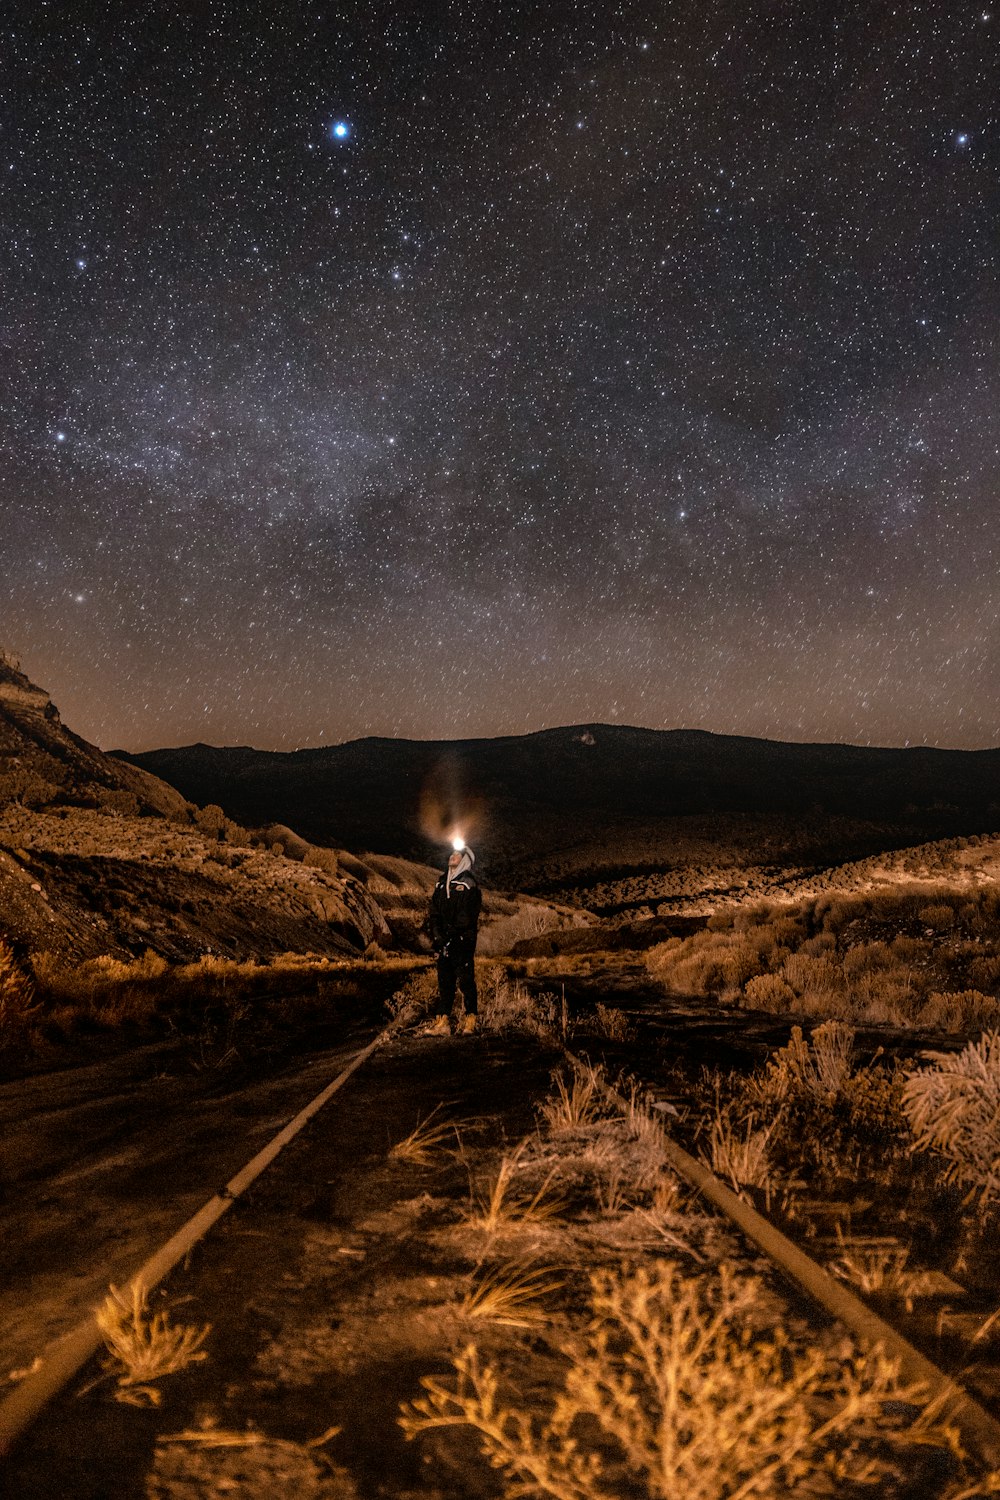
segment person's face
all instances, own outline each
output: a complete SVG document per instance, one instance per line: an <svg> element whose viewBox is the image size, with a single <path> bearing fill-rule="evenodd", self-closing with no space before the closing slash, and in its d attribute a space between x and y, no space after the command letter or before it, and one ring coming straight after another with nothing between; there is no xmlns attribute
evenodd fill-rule
<svg viewBox="0 0 1000 1500"><path fill-rule="evenodd" d="M449 871L454 872L457 868L463 857L463 851L456 850L451 853L448 863Z"/></svg>

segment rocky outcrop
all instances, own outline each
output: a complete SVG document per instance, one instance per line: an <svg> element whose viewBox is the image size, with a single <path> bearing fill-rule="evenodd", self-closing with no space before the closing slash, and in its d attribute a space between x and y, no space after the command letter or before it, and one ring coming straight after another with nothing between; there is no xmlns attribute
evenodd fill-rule
<svg viewBox="0 0 1000 1500"><path fill-rule="evenodd" d="M103 954L124 957L149 948L174 961L190 961L208 952L237 959L265 959L291 951L333 956L351 954L390 940L390 930L378 902L357 879L334 877L317 868L260 849L228 844L159 819L112 816L95 810L65 809L45 813L11 806L0 815L0 933L24 953L47 949L70 961Z"/></svg>
<svg viewBox="0 0 1000 1500"><path fill-rule="evenodd" d="M181 794L144 768L113 759L66 728L47 692L33 683L9 654L0 653L0 808L13 803L36 808L59 806L93 807L128 815L156 814L184 822L190 821L190 805Z"/></svg>

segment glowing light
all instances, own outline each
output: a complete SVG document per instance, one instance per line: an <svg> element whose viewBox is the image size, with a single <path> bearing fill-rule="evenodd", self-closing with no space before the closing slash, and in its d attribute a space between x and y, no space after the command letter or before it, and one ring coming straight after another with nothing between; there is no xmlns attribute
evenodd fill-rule
<svg viewBox="0 0 1000 1500"><path fill-rule="evenodd" d="M338 120L331 126L331 133L332 137L338 140L345 140L349 138L350 134L350 126L345 120Z"/></svg>
<svg viewBox="0 0 1000 1500"><path fill-rule="evenodd" d="M463 852L466 846L464 839L459 835L452 838L452 847L455 852Z"/></svg>

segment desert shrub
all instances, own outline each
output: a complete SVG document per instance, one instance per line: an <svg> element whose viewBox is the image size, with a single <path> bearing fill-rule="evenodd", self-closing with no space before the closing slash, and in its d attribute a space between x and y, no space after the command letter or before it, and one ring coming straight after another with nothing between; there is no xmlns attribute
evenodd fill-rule
<svg viewBox="0 0 1000 1500"><path fill-rule="evenodd" d="M733 918L732 926L735 931L742 933L752 928L767 923L770 918L772 909L768 902L756 902L751 905L737 908Z"/></svg>
<svg viewBox="0 0 1000 1500"><path fill-rule="evenodd" d="M673 965L674 957L681 949L684 940L677 937L672 937L662 942L654 945L646 951L646 966L655 974L665 972Z"/></svg>
<svg viewBox="0 0 1000 1500"><path fill-rule="evenodd" d="M19 767L0 774L0 805L12 801L20 802L23 807L38 809L48 806L59 798L61 787L32 771Z"/></svg>
<svg viewBox="0 0 1000 1500"><path fill-rule="evenodd" d="M733 907L724 907L712 912L708 919L707 926L709 931L718 932L732 929L736 913L738 909Z"/></svg>
<svg viewBox="0 0 1000 1500"><path fill-rule="evenodd" d="M772 974L763 974L752 977L745 986L742 1002L746 1008L784 1013L795 1007L795 993L780 975Z"/></svg>
<svg viewBox="0 0 1000 1500"><path fill-rule="evenodd" d="M391 1017L405 1024L409 1024L429 1011L437 995L437 976L435 970L431 965L409 975L400 990L396 991L387 1002L387 1008Z"/></svg>
<svg viewBox="0 0 1000 1500"><path fill-rule="evenodd" d="M855 1032L853 1027L837 1021L830 1021L816 1027L809 1039L804 1038L801 1026L793 1026L789 1043L777 1052L767 1065L761 1084L763 1096L775 1102L802 1096L814 1101L828 1101L837 1097L851 1074Z"/></svg>
<svg viewBox="0 0 1000 1500"><path fill-rule="evenodd" d="M892 941L890 945L891 952L896 961L903 964L911 964L916 961L925 958L933 951L931 946L928 942L899 933Z"/></svg>
<svg viewBox="0 0 1000 1500"><path fill-rule="evenodd" d="M908 974L895 975L876 973L863 976L853 988L850 1009L852 1018L865 1024L905 1027L912 1024L914 1005L913 986Z"/></svg>
<svg viewBox="0 0 1000 1500"><path fill-rule="evenodd" d="M339 862L337 850L310 845L303 859L303 864L310 867L316 868L332 876L336 876L339 871Z"/></svg>
<svg viewBox="0 0 1000 1500"><path fill-rule="evenodd" d="M936 932L950 931L955 926L955 912L953 906L942 903L935 903L921 908L917 914L918 918L924 926L930 928Z"/></svg>
<svg viewBox="0 0 1000 1500"><path fill-rule="evenodd" d="M609 1040L621 1042L631 1040L634 1035L634 1028L627 1014L619 1008L606 1005L602 1002L598 1002L595 1008L593 1027L597 1034Z"/></svg>
<svg viewBox="0 0 1000 1500"><path fill-rule="evenodd" d="M772 945L768 939L761 939L758 934L742 934L735 937L721 958L720 973L722 985L727 990L738 990L751 978L765 970Z"/></svg>
<svg viewBox="0 0 1000 1500"><path fill-rule="evenodd" d="M946 1163L946 1179L965 1185L984 1208L1000 1197L1000 1032L991 1030L957 1054L932 1052L924 1054L929 1066L906 1072L902 1101L914 1138L914 1150L928 1150Z"/></svg>
<svg viewBox="0 0 1000 1500"><path fill-rule="evenodd" d="M845 978L849 981L853 980L864 974L884 971L894 966L894 958L889 948L884 942L876 941L851 946L844 955L843 970Z"/></svg>
<svg viewBox="0 0 1000 1500"><path fill-rule="evenodd" d="M816 914L824 931L836 936L853 920L859 915L859 902L856 898L843 897L839 898L826 898L817 903Z"/></svg>
<svg viewBox="0 0 1000 1500"><path fill-rule="evenodd" d="M517 942L537 936L558 924L551 908L526 902L521 908L495 919L489 919L481 925L478 950L484 957L495 957L509 953Z"/></svg>
<svg viewBox="0 0 1000 1500"><path fill-rule="evenodd" d="M502 1397L499 1378L471 1343L455 1361L455 1381L423 1377L424 1395L402 1409L401 1425L409 1440L426 1431L457 1425L474 1430L489 1463L504 1474L507 1496L548 1495L554 1500L602 1500L641 1494L653 1500L716 1500L725 1495L747 1500L794 1492L821 1472L853 1489L853 1481L875 1483L894 1472L890 1442L946 1444L950 1437L923 1409L917 1392L899 1389L896 1368L879 1349L837 1360L814 1345L800 1353L780 1331L759 1327L762 1284L723 1265L717 1277L689 1277L669 1261L647 1269L598 1272L591 1276L590 1319L583 1334L565 1346L565 1384L547 1417L534 1404Z"/></svg>
<svg viewBox="0 0 1000 1500"><path fill-rule="evenodd" d="M986 990L993 990L1000 986L1000 956L991 955L974 957L968 967L968 976L970 981L975 987Z"/></svg>
<svg viewBox="0 0 1000 1500"><path fill-rule="evenodd" d="M740 996L747 1007L798 1011L806 1015L904 1027L914 1025L923 1009L922 1025L959 1026L958 1011L939 1002L927 1009L931 992L1000 991L1000 895L991 886L970 891L924 882L880 888L858 894L817 897L793 907L760 902L742 909L727 908L707 930L651 949L645 958L650 972L668 987L684 993ZM971 1003L968 1025L992 1024L993 1009ZM955 942L955 915L960 903L962 940ZM928 937L928 913L936 926ZM975 940L964 935L976 929Z"/></svg>
<svg viewBox="0 0 1000 1500"><path fill-rule="evenodd" d="M961 1032L997 1026L1000 1022L1000 1000L972 989L959 992L932 992L916 1015L916 1022L922 1028Z"/></svg>
<svg viewBox="0 0 1000 1500"><path fill-rule="evenodd" d="M221 838L224 834L226 815L220 806L213 804L209 804L197 809L194 816L195 825L201 832L210 837Z"/></svg>
<svg viewBox="0 0 1000 1500"><path fill-rule="evenodd" d="M792 953L785 959L781 975L803 1003L804 1009L821 1013L825 1010L832 1012L849 1010L842 968L829 957L812 958L800 953Z"/></svg>
<svg viewBox="0 0 1000 1500"><path fill-rule="evenodd" d="M138 815L140 804L138 796L132 792L120 789L102 789L98 795L99 805L102 811L127 817L134 817Z"/></svg>
<svg viewBox="0 0 1000 1500"><path fill-rule="evenodd" d="M820 932L802 942L797 950L809 957L820 957L836 951L836 938L830 932Z"/></svg>
<svg viewBox="0 0 1000 1500"><path fill-rule="evenodd" d="M28 1039L39 1011L31 981L19 965L9 944L0 937L0 1053L22 1047Z"/></svg>

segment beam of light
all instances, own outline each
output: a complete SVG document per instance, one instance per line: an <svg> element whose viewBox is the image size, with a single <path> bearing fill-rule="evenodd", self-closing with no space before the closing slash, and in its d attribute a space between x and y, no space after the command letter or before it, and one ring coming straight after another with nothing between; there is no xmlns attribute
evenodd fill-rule
<svg viewBox="0 0 1000 1500"><path fill-rule="evenodd" d="M461 835L455 835L451 841L453 850L457 852L463 851L466 847L465 842Z"/></svg>

